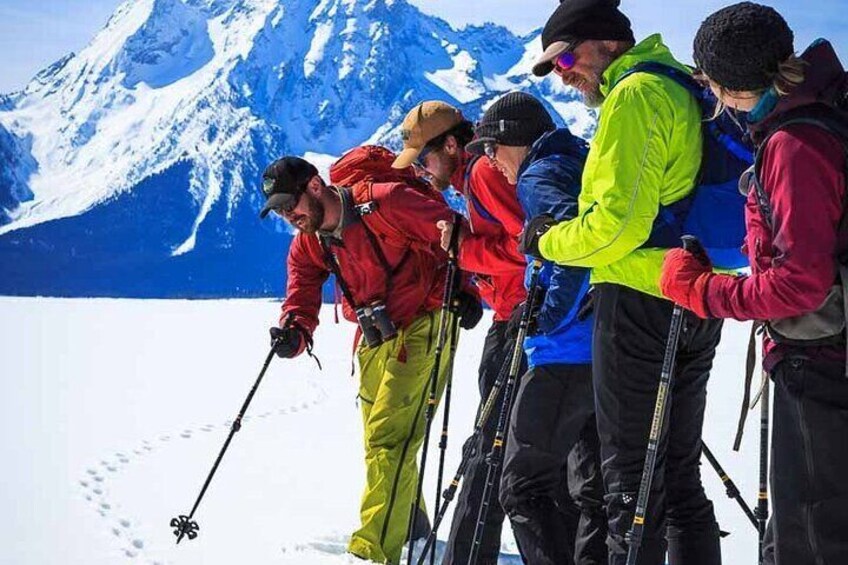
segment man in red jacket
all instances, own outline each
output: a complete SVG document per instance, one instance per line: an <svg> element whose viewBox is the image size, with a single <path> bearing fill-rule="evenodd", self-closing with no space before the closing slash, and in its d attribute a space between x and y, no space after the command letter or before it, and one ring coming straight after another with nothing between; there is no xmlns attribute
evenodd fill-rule
<svg viewBox="0 0 848 565"><path fill-rule="evenodd" d="M510 317L527 295L524 286L525 257L517 251L517 237L523 228L524 214L517 199L515 187L485 158L476 158L464 150L465 145L473 139L474 132L472 123L465 119L459 110L443 102L427 101L416 106L406 117L402 126L404 149L394 163L395 167L403 168L417 162L438 189L443 190L451 186L465 195L467 205L469 224L460 234L459 264L462 269L475 274L475 281L481 296L494 311L494 320L485 340L479 372L479 386L482 399L486 398L512 348L507 330ZM485 455L493 440L497 417L489 418L464 478L459 495L443 564L465 564L469 556L487 473ZM501 530L505 515L498 502L498 492L495 488L485 526L479 563L496 563L499 554ZM449 241L452 223L444 222L440 224L443 243Z"/></svg>
<svg viewBox="0 0 848 565"><path fill-rule="evenodd" d="M330 179L336 186L327 186L313 165L298 157L285 157L272 163L263 174L263 189L268 199L261 215L274 211L300 230L293 240L288 255L288 282L279 327L270 329L279 357L294 357L310 346L317 325L322 285L332 272L344 295L344 317L359 323L362 337L356 352L361 378L359 394L365 437L366 486L361 505L361 526L351 537L348 550L356 556L380 563L399 563L418 478L416 456L424 436L424 407L427 400L444 286L447 255L441 250L438 221L453 222L455 216L439 193L417 178L411 168L396 170L390 167L395 155L381 147L367 146L351 150L330 168ZM461 289L456 311L462 328L474 327L483 313L473 289ZM416 519L415 538L427 534L430 526L424 511ZM439 396L443 388L450 355L443 355L439 373ZM450 350L451 335L444 351Z"/></svg>

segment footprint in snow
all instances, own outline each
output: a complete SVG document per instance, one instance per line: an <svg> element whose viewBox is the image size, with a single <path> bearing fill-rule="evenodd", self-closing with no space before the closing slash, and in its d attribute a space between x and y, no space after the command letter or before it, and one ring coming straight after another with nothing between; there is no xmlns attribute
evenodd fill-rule
<svg viewBox="0 0 848 565"><path fill-rule="evenodd" d="M80 480L79 484L85 493L86 500L93 502L98 513L105 518L108 518L113 505L104 494L103 486L110 474L101 475L97 468L86 468L86 478ZM155 450L154 440L164 444L172 439L171 434L163 434L152 440L143 440L139 447L126 451L118 451L113 454L114 462L107 459L100 460L100 466L110 473L117 473L124 470L123 465L131 464L131 457L126 454L130 452L140 456ZM130 540L130 546L121 548L122 552L129 558L134 559L144 552L145 542L140 538L133 537L131 522L125 518L116 522L120 527L114 522L108 527L113 536ZM294 551L317 551L345 554L347 542L346 538L320 541L315 544L300 544L295 547ZM329 397L325 391L313 385L312 389L319 392L318 396L300 404L277 409L275 414L282 415L306 410ZM207 423L196 430L186 429L179 434L181 438L192 439L194 431L212 432L220 426ZM275 411L268 411L256 416L245 416L241 422L249 422L252 417L265 419L273 415ZM222 425L228 429L232 427L232 420L228 420ZM150 565L162 565L161 561L150 561Z"/></svg>

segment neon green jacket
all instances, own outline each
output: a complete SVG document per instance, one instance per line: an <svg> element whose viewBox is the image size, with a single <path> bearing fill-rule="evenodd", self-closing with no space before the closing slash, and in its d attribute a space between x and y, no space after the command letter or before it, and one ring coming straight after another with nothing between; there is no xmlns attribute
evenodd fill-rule
<svg viewBox="0 0 848 565"><path fill-rule="evenodd" d="M649 73L635 73L625 78L613 89L617 79L637 63L652 61L684 69L673 57L658 33L644 40L615 60L604 73L600 89L605 98L600 110L600 118L583 173L578 217L556 225L540 238L539 249L544 257L561 264L592 268L592 283L616 283L662 298L658 284L665 249L640 248L648 238L660 204L670 204L691 193L700 166L702 149L701 128L701 111L693 97L682 87L669 78Z"/></svg>

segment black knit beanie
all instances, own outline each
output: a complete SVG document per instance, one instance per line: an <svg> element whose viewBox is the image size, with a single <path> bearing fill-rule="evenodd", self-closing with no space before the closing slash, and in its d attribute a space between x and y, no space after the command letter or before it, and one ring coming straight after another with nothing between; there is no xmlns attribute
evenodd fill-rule
<svg viewBox="0 0 848 565"><path fill-rule="evenodd" d="M701 25L694 40L694 61L707 76L724 88L734 91L755 91L769 87L777 74L779 65L794 53L793 33L781 15L772 8L750 2L742 2L722 9L709 16Z"/></svg>
<svg viewBox="0 0 848 565"><path fill-rule="evenodd" d="M557 129L550 115L540 101L531 95L521 92L510 92L497 100L485 113L475 128L475 139L465 147L468 151L477 154L483 154L485 142L493 142L501 145L512 146L530 146L545 133Z"/></svg>

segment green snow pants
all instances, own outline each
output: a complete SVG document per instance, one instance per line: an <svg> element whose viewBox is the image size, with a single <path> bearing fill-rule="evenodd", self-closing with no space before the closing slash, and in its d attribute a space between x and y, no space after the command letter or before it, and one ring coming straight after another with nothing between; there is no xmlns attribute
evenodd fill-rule
<svg viewBox="0 0 848 565"><path fill-rule="evenodd" d="M438 311L423 315L400 331L397 338L376 348L360 346L357 353L360 370L360 401L364 430L366 484L361 504L361 527L352 535L348 548L349 552L374 562L398 564L407 538L407 528L418 480L417 453L423 442L430 375L434 362L440 315ZM449 330L442 356L438 385L439 400L445 386L450 356L451 335Z"/></svg>

